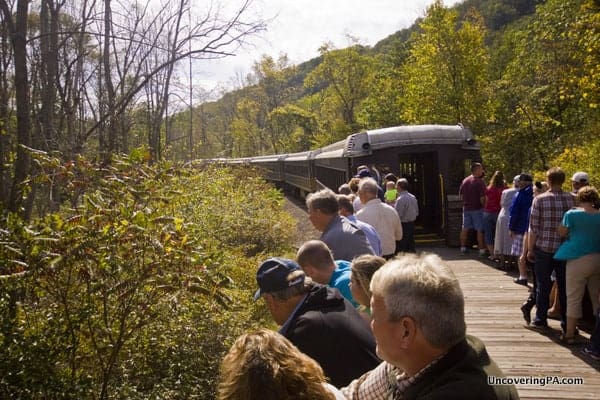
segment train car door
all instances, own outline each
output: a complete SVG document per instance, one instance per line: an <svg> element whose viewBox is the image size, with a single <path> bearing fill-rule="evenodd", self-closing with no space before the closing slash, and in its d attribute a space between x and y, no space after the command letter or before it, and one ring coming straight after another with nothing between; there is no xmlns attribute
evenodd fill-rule
<svg viewBox="0 0 600 400"><path fill-rule="evenodd" d="M441 202L441 196L438 161L436 152L425 152L427 153L405 154L399 154L399 176L407 179L411 185L411 193L416 196L419 204L419 215L416 221L416 230L420 233L431 233L442 234L442 214L443 210Z"/></svg>

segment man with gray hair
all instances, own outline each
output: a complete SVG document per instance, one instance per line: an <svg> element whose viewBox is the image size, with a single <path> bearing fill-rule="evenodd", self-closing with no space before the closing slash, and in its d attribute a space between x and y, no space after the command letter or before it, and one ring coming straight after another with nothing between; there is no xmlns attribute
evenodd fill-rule
<svg viewBox="0 0 600 400"><path fill-rule="evenodd" d="M309 219L315 228L322 233L320 239L321 241L325 242L332 252L334 259L350 261L357 256L364 254L375 254L364 232L357 226L347 219L339 215L339 204L335 193L329 189L325 189L308 195L306 201Z"/></svg>
<svg viewBox="0 0 600 400"><path fill-rule="evenodd" d="M390 399L476 399L480 400L519 399L514 385L501 385L497 383L503 375L500 369L490 358L483 343L477 338L466 335L466 326L464 316L464 298L458 280L450 269L437 255L424 253L420 255L406 254L388 262L375 272L370 284L371 292L372 329L377 343L377 354L385 362L341 390L347 398L355 400Z"/></svg>
<svg viewBox="0 0 600 400"><path fill-rule="evenodd" d="M374 227L380 237L382 252L382 257L388 259L394 256L396 248L396 242L402 239L403 233L400 219L395 209L378 198L378 186L374 179L370 178L366 178L360 181L358 193L361 202L364 206L356 215L357 219L367 223Z"/></svg>

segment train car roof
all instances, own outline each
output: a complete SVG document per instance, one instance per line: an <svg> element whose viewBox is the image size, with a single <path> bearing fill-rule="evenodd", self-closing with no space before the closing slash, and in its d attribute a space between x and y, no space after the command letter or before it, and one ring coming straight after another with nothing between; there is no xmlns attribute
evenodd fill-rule
<svg viewBox="0 0 600 400"><path fill-rule="evenodd" d="M276 162L286 157L286 155L284 154L275 154L273 155L269 155L257 156L253 157L250 159L250 163L267 162Z"/></svg>
<svg viewBox="0 0 600 400"><path fill-rule="evenodd" d="M343 140L339 141L332 144L324 147L320 149L321 151L314 157L315 159L330 158L334 158L343 157L345 154L347 138Z"/></svg>
<svg viewBox="0 0 600 400"><path fill-rule="evenodd" d="M246 158L240 158L224 159L223 163L224 162L230 164L243 164L248 163L250 162L250 158L244 157Z"/></svg>
<svg viewBox="0 0 600 400"><path fill-rule="evenodd" d="M352 156L368 153L374 150L393 147L413 145L442 144L451 144L464 146L466 148L479 149L471 130L460 125L406 125L366 131L351 135L346 139L345 148L345 155Z"/></svg>
<svg viewBox="0 0 600 400"><path fill-rule="evenodd" d="M291 153L286 155L285 161L298 161L315 158L315 156L321 152L323 150L318 150L308 151L296 153Z"/></svg>
<svg viewBox="0 0 600 400"><path fill-rule="evenodd" d="M417 125L415 126L400 126L380 129L367 131L370 140L371 146L375 148L382 147L387 147L391 144L401 143L402 145L411 144L462 144L466 143L468 139L474 139L471 130L460 125Z"/></svg>

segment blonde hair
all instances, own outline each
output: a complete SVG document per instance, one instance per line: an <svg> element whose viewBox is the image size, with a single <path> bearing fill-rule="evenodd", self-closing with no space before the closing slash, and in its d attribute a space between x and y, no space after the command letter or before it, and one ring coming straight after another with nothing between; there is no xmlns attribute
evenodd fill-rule
<svg viewBox="0 0 600 400"><path fill-rule="evenodd" d="M371 297L370 282L373 275L386 261L384 258L374 255L366 254L357 257L352 260L351 267L351 271L352 277L359 286L369 298Z"/></svg>
<svg viewBox="0 0 600 400"><path fill-rule="evenodd" d="M272 400L285 399L308 400L335 400L334 395L325 386L326 379L320 366L312 359L298 350L290 341L278 333L265 329L261 329L255 332L242 335L234 343L221 363L220 378L217 400Z"/></svg>

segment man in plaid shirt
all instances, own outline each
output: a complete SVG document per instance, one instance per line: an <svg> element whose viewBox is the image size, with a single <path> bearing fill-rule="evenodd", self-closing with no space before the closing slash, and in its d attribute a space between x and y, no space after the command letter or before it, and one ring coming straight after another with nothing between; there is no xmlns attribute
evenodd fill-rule
<svg viewBox="0 0 600 400"><path fill-rule="evenodd" d="M371 300L372 328L377 344L376 352L384 362L343 388L342 392L349 400L411 400L426 399L465 400L508 400L519 399L514 385L502 385L494 383L504 375L488 354L483 343L477 338L466 334L466 326L464 318L464 298L458 280L450 269L437 255L423 253L419 255L406 254L389 261L374 274L370 287L373 294Z"/></svg>
<svg viewBox="0 0 600 400"><path fill-rule="evenodd" d="M561 309L561 328L566 329L566 274L565 269L566 261L553 259L554 254L560 245L562 240L558 233L558 228L565 212L574 207L574 198L572 194L562 190L562 186L565 181L565 172L556 166L547 171L546 176L551 189L535 198L531 207L527 258L534 263L534 269L537 288L536 299L536 315L530 326L535 329L544 329L548 327L547 320L547 314L549 306L549 297L551 289L551 274L555 271Z"/></svg>

